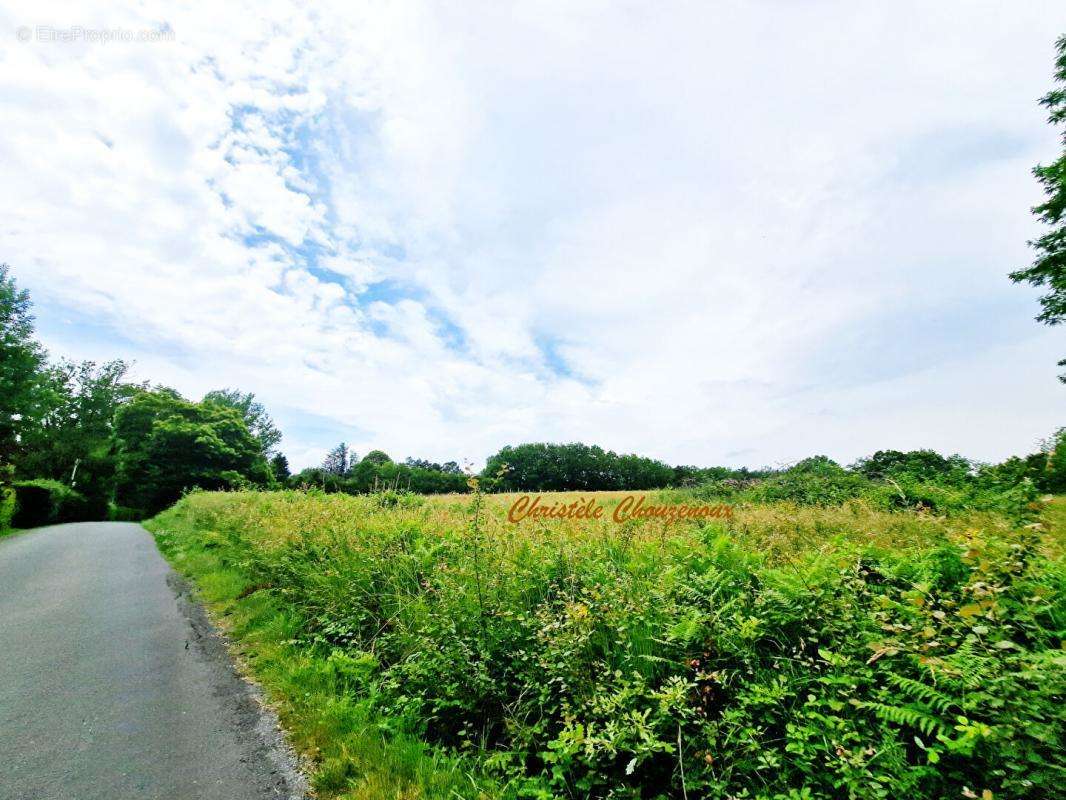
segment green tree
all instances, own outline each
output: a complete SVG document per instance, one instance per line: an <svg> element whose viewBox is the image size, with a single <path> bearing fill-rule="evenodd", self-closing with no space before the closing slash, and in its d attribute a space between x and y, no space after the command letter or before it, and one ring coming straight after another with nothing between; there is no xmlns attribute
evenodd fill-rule
<svg viewBox="0 0 1066 800"><path fill-rule="evenodd" d="M320 467L313 467L304 469L291 477L288 484L296 488L302 488L306 487L320 489L328 493L347 491L344 485L345 478L326 471Z"/></svg>
<svg viewBox="0 0 1066 800"><path fill-rule="evenodd" d="M1043 491L1055 493L1066 493L1066 426L1058 429L1050 439L1043 443L1041 454L1045 456L1044 468L1037 482Z"/></svg>
<svg viewBox="0 0 1066 800"><path fill-rule="evenodd" d="M362 462L379 465L390 463L392 463L392 459L383 451L379 450L371 450L362 460Z"/></svg>
<svg viewBox="0 0 1066 800"><path fill-rule="evenodd" d="M31 304L28 291L19 289L10 273L10 266L0 263L0 466L15 462L19 453L23 451L23 437L36 423L42 412L42 393L46 355L44 349L34 338L33 316L30 312Z"/></svg>
<svg viewBox="0 0 1066 800"><path fill-rule="evenodd" d="M878 451L868 458L861 459L853 465L853 469L873 480L880 480L891 477L909 476L920 481L934 481L958 483L966 479L972 470L972 466L968 460L958 455L944 457L932 450L925 449L905 452L894 450Z"/></svg>
<svg viewBox="0 0 1066 800"><path fill-rule="evenodd" d="M276 481L283 486L286 485L291 475L289 464L285 455L281 453L276 453L270 460L271 470Z"/></svg>
<svg viewBox="0 0 1066 800"><path fill-rule="evenodd" d="M1010 278L1016 282L1024 281L1038 287L1047 287L1048 291L1040 300L1042 309L1036 320L1055 326L1066 318L1066 195L1066 129L1062 134L1064 150L1062 155L1049 165L1039 165L1032 171L1044 189L1047 201L1033 208L1033 213L1051 229L1029 244L1036 252L1036 259L1030 267L1010 273ZM1057 51L1055 79L1059 85L1039 101L1049 110L1049 124L1060 125L1066 122L1066 35L1056 42ZM1065 358L1058 365L1066 366ZM1059 379L1066 383L1065 374Z"/></svg>
<svg viewBox="0 0 1066 800"><path fill-rule="evenodd" d="M464 493L468 491L467 478L461 471L457 472L448 471L443 469L427 469L419 467L411 467L401 466L399 476L401 482L406 484L412 492L423 494L456 493Z"/></svg>
<svg viewBox="0 0 1066 800"><path fill-rule="evenodd" d="M113 423L117 408L145 388L124 381L129 366L120 359L99 365L89 361L78 363L65 360L46 369L42 393L46 409L33 428L25 433L26 451L19 464L19 471L24 478L45 478L59 481L80 492L102 513L113 494L116 463L113 448Z"/></svg>
<svg viewBox="0 0 1066 800"><path fill-rule="evenodd" d="M209 391L204 397L203 402L217 404L237 410L244 419L249 430L260 442L263 455L268 458L273 454L282 439L282 434L273 421L262 404L256 401L254 393L244 393L236 389L226 389Z"/></svg>
<svg viewBox="0 0 1066 800"><path fill-rule="evenodd" d="M117 500L120 504L148 511L156 511L178 500L184 490L196 487L210 490L273 485L273 476L261 449L261 442L249 430L246 421L238 410L216 403L190 403L171 390L143 391L118 410L115 419L115 434L118 456Z"/></svg>
<svg viewBox="0 0 1066 800"><path fill-rule="evenodd" d="M345 476L349 473L351 465L352 455L346 443L341 442L329 452L324 460L321 468L325 473L341 477Z"/></svg>
<svg viewBox="0 0 1066 800"><path fill-rule="evenodd" d="M675 480L675 470L661 461L634 455L619 455L600 447L581 444L529 443L516 446L507 446L489 458L482 475L496 475L505 463L509 469L499 482L500 489L509 490L539 491L645 489L669 486Z"/></svg>

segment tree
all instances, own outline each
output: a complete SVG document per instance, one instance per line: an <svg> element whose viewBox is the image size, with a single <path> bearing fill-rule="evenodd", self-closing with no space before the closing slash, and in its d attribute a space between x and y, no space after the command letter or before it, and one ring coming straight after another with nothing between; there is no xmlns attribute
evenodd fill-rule
<svg viewBox="0 0 1066 800"><path fill-rule="evenodd" d="M31 304L28 291L18 289L7 264L0 264L0 465L14 462L22 447L23 436L35 423L41 412L42 391L46 354L43 348L34 338L33 317L30 312Z"/></svg>
<svg viewBox="0 0 1066 800"><path fill-rule="evenodd" d="M674 481L675 470L661 461L634 455L620 455L597 446L581 444L528 443L516 446L507 446L489 458L481 475L496 475L505 463L509 469L499 482L500 488L506 490L545 491L583 490L587 491L629 489L637 490L669 486Z"/></svg>
<svg viewBox="0 0 1066 800"><path fill-rule="evenodd" d="M920 481L947 481L957 483L965 480L972 470L972 465L968 460L958 455L944 457L932 450L925 449L906 452L894 450L878 451L871 456L856 462L852 468L871 480L882 480L889 477L909 476Z"/></svg>
<svg viewBox="0 0 1066 800"><path fill-rule="evenodd" d="M1036 251L1036 259L1030 267L1010 273L1010 278L1015 282L1026 281L1034 286L1047 287L1048 291L1040 300L1042 311L1035 319L1049 325L1056 325L1066 319L1066 204L1066 129L1062 135L1064 152L1056 161L1047 166L1039 165L1032 171L1043 188L1048 200L1032 209L1034 214L1052 229L1028 244ZM1057 51L1055 79L1061 86L1051 91L1039 102L1049 110L1049 124L1056 125L1066 123L1066 35L1056 42ZM1059 378L1066 383L1066 373ZM1066 366L1065 358L1058 365Z"/></svg>
<svg viewBox="0 0 1066 800"><path fill-rule="evenodd" d="M270 464L273 475L276 481L283 486L287 483L291 475L289 465L286 456L281 453L277 453L270 459Z"/></svg>
<svg viewBox="0 0 1066 800"><path fill-rule="evenodd" d="M197 487L212 490L272 485L273 477L261 450L261 442L251 433L239 410L216 403L190 403L171 390L141 391L115 414L115 436L118 460L117 500L120 504L147 511L157 511L178 500L184 490Z"/></svg>
<svg viewBox="0 0 1066 800"><path fill-rule="evenodd" d="M346 443L342 442L328 453L322 465L322 470L328 474L342 477L348 475L350 468L352 455Z"/></svg>
<svg viewBox="0 0 1066 800"><path fill-rule="evenodd" d="M304 468L291 478L289 484L296 488L313 487L329 493L344 491L344 478L326 471L320 467Z"/></svg>
<svg viewBox="0 0 1066 800"><path fill-rule="evenodd" d="M262 404L256 401L254 393L243 393L239 390L226 388L209 392L204 396L203 401L217 404L237 410L241 415L251 433L260 441L262 453L267 459L271 456L282 439L282 434L278 429Z"/></svg>
<svg viewBox="0 0 1066 800"><path fill-rule="evenodd" d="M404 466L415 469L442 471L442 466L434 462L431 462L425 459L420 459L412 457L409 457L404 460Z"/></svg>
<svg viewBox="0 0 1066 800"><path fill-rule="evenodd" d="M1050 439L1044 442L1041 451L1046 457L1043 473L1040 477L1039 484L1043 491L1055 493L1066 493L1066 427L1058 429Z"/></svg>
<svg viewBox="0 0 1066 800"><path fill-rule="evenodd" d="M371 450L362 460L362 462L379 465L388 463L392 463L392 459L384 452L380 450Z"/></svg>
<svg viewBox="0 0 1066 800"><path fill-rule="evenodd" d="M617 475L617 488L639 490L664 487L673 484L676 470L663 462L653 459L632 454L617 456L609 452L608 457L614 461L611 471Z"/></svg>
<svg viewBox="0 0 1066 800"><path fill-rule="evenodd" d="M99 366L91 361L77 363L64 360L46 369L42 393L45 410L35 426L25 433L26 451L19 462L19 472L25 478L47 478L65 483L88 498L101 514L111 499L114 487L115 459L113 448L113 421L118 407L146 388L123 381L129 365L119 359Z"/></svg>
<svg viewBox="0 0 1066 800"><path fill-rule="evenodd" d="M454 472L442 469L427 469L419 467L409 467L405 466L398 466L398 478L400 482L407 485L412 492L423 494L456 493L463 493L468 491L468 477L460 471Z"/></svg>

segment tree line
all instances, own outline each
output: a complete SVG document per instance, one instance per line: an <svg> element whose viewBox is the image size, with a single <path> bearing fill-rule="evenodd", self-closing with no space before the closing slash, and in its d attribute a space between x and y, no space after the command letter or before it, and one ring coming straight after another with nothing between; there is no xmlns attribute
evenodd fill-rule
<svg viewBox="0 0 1066 800"><path fill-rule="evenodd" d="M200 401L190 401L171 388L128 381L129 365L123 361L51 361L36 336L28 291L18 288L8 265L0 265L0 510L11 512L11 496L15 497L27 522L140 517L175 502L188 487L218 489L245 486L269 487L278 485L269 461L281 439L280 432L254 395L227 388L207 393Z"/></svg>
<svg viewBox="0 0 1066 800"><path fill-rule="evenodd" d="M467 492L469 476L453 461L442 464L409 457L402 463L396 463L382 450L372 450L360 458L343 441L329 452L320 467L305 469L289 478L288 485L294 488L315 488L330 492L358 494L381 490L404 491L422 494Z"/></svg>
<svg viewBox="0 0 1066 800"><path fill-rule="evenodd" d="M35 522L77 519L139 518L167 507L189 489L300 488L360 494L384 489L425 494L466 492L471 475L453 461L438 463L412 457L399 464L382 450L372 450L360 458L343 442L331 450L320 466L291 474L286 456L279 450L282 434L256 395L229 388L212 391L196 402L168 387L127 380L129 365L123 361L93 362L52 361L35 336L29 294L17 287L8 265L0 265L0 528L11 511L11 494ZM1033 491L1066 492L1066 434L1062 429L1033 454L991 466L929 451L881 451L846 468L821 455L787 468L754 470L675 465L633 454L622 454L584 443L529 443L504 447L488 459L482 474L496 491L562 491L647 490L674 487L702 487L719 495L747 491L767 500L834 501L868 491L871 483L896 488L932 485L992 493L1025 485ZM910 488L911 494L932 506L937 502L928 491Z"/></svg>
<svg viewBox="0 0 1066 800"><path fill-rule="evenodd" d="M664 462L634 455L623 455L579 443L565 444L536 443L505 447L489 458L483 476L493 478L492 485L502 491L565 491L642 490L691 487L705 499L763 502L787 501L805 505L831 505L859 498L883 508L924 508L933 512L978 507L1015 513L1041 493L1066 493L1066 428L1061 428L1025 457L1011 457L996 465L975 462L958 455L945 456L928 449L908 451L881 450L846 467L823 455L806 458L792 465L754 470L717 467L670 466Z"/></svg>
<svg viewBox="0 0 1066 800"><path fill-rule="evenodd" d="M752 479L767 476L771 470L730 469L723 467L702 468L691 466L672 466L662 461L633 454L618 454L595 445L576 443L529 443L515 446L506 446L488 459L484 472L486 476L500 476L496 485L504 491L553 491L576 490L587 491L640 490L693 485L712 479Z"/></svg>
<svg viewBox="0 0 1066 800"><path fill-rule="evenodd" d="M196 402L169 387L128 380L129 364L121 360L94 362L52 361L36 337L29 293L19 288L8 265L0 263L0 530L21 510L21 517L13 520L27 525L83 519L140 518L167 507L189 489L277 488L326 485L328 490L367 491L386 484L418 492L463 491L467 479L453 462L441 465L414 458L397 465L382 451L372 451L357 463L346 447L330 454L322 468L290 476L288 461L279 448L282 435L262 403L253 394L230 388L211 391Z"/></svg>

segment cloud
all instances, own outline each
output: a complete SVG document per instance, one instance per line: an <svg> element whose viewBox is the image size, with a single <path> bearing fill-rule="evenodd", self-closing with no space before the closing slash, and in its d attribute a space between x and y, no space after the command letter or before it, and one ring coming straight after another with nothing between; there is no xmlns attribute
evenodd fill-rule
<svg viewBox="0 0 1066 800"><path fill-rule="evenodd" d="M174 30L174 42L11 42L0 50L0 91L7 100L0 149L8 189L0 197L2 255L38 302L42 335L57 354L137 359L137 373L195 395L222 385L254 391L289 422L284 448L303 467L338 439L401 456L479 460L503 444L532 440L581 440L687 463L775 463L820 450L846 461L882 446L927 445L989 459L1024 451L1061 421L1061 389L1053 380L1062 337L1036 326L1034 292L1008 284L1004 274L1029 259L1024 243L1036 230L1027 210L1040 196L1028 169L1055 156L1058 143L1035 101L1050 85L1053 38L1066 22L1059 4L906 4L888 7L823 0L804 4L521 4L337 3L310 10L284 4L226 4L194 9L151 3L80 8L77 20L62 6L0 11L2 25Z"/></svg>

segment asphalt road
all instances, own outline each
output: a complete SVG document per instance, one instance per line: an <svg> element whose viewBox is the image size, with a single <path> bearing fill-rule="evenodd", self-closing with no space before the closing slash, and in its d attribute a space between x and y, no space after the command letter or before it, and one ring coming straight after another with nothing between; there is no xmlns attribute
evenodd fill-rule
<svg viewBox="0 0 1066 800"><path fill-rule="evenodd" d="M277 733L276 718L257 703L258 691L237 677L220 639L158 552L150 535L139 525L127 523L82 523L41 529L0 540L0 800L208 800L242 800L303 797L306 787Z"/></svg>

